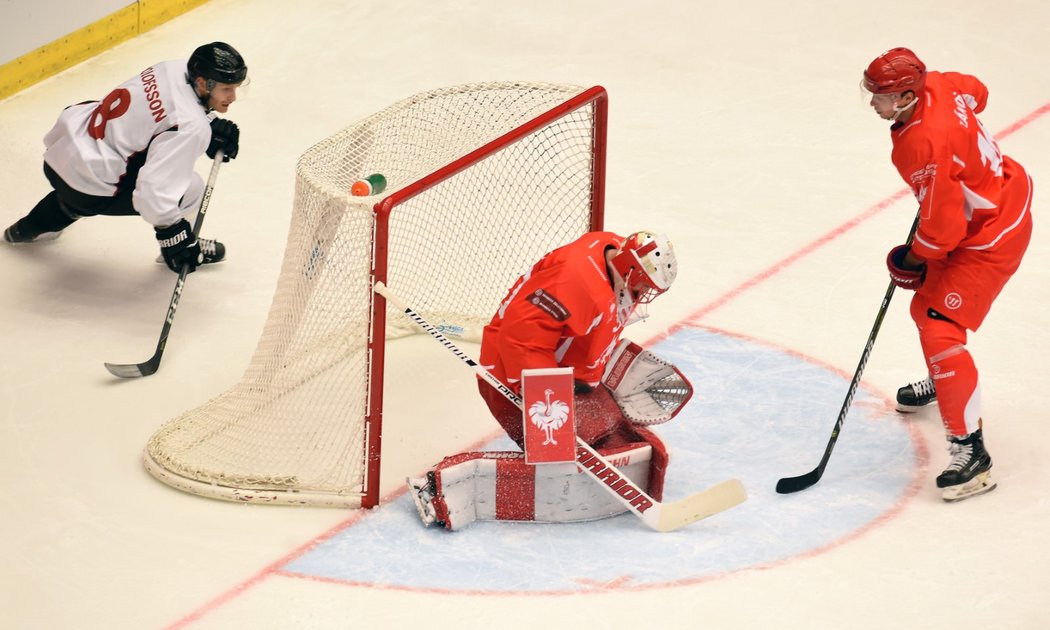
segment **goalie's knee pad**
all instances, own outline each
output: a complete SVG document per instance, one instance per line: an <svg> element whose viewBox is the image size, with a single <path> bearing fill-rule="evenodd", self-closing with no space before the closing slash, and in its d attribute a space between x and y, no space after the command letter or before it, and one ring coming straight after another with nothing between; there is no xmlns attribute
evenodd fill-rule
<svg viewBox="0 0 1050 630"><path fill-rule="evenodd" d="M461 529L476 521L500 520L526 522L561 523L595 520L618 515L628 510L606 488L577 467L577 463L529 465L525 463L523 452L469 452L445 458L428 476L428 480L409 480L409 487L425 525L438 523L450 530ZM654 445L645 441L599 451L622 474L643 488L657 486L662 492L663 476L667 461L666 451L657 438Z"/></svg>
<svg viewBox="0 0 1050 630"><path fill-rule="evenodd" d="M632 428L639 441L644 441L652 447L650 462L648 492L653 498L659 501L663 499L664 480L669 461L669 454L661 439L656 436L651 430L640 426L633 426Z"/></svg>

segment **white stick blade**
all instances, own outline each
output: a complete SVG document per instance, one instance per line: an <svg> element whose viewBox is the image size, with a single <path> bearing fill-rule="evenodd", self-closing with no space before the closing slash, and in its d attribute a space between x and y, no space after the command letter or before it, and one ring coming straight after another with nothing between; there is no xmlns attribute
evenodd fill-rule
<svg viewBox="0 0 1050 630"><path fill-rule="evenodd" d="M114 375L121 378L136 378L141 377L144 375L137 364L112 364L108 362L104 364L108 371Z"/></svg>
<svg viewBox="0 0 1050 630"><path fill-rule="evenodd" d="M662 504L655 529L662 532L673 531L690 524L726 510L739 504L746 500L747 494L743 485L738 479L731 479L722 482L705 490L675 502Z"/></svg>

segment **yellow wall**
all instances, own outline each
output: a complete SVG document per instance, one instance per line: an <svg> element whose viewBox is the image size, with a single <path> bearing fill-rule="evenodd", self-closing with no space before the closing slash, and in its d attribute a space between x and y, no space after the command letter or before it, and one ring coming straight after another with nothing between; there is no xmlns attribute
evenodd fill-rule
<svg viewBox="0 0 1050 630"><path fill-rule="evenodd" d="M117 44L155 27L208 1L206 0L139 0L128 6L67 35L0 66L0 100L87 59Z"/></svg>

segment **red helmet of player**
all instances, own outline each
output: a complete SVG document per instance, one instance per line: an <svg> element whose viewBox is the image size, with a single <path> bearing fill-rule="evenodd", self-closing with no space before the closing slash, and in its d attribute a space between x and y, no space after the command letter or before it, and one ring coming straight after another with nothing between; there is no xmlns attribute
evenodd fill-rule
<svg viewBox="0 0 1050 630"><path fill-rule="evenodd" d="M651 302L655 297L669 289L677 274L677 262L672 244L666 236L643 231L629 235L611 260L614 269L623 285L630 288L634 302L644 304Z"/></svg>
<svg viewBox="0 0 1050 630"><path fill-rule="evenodd" d="M873 94L894 94L911 91L917 94L921 92L924 86L926 74L925 64L908 48L898 47L889 50L879 56L872 61L864 72L863 77L863 84L866 89Z"/></svg>

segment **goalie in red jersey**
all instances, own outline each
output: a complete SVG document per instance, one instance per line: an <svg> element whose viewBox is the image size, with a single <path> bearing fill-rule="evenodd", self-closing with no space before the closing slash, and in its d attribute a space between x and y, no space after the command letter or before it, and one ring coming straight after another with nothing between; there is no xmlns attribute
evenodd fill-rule
<svg viewBox="0 0 1050 630"><path fill-rule="evenodd" d="M671 420L693 393L687 379L674 366L620 336L626 325L643 314L639 311L672 285L678 270L673 246L665 236L640 231L625 238L610 232L592 232L547 254L514 283L484 330L479 364L516 393L520 393L522 370L572 367L575 383L576 435L608 458L656 499L661 499L668 454L663 444L646 426ZM627 511L603 488L578 470L576 464L534 466L526 463L522 452L471 452L445 458L425 479L409 479L410 490L425 525L437 523L448 529L459 529L477 520L565 522L599 519ZM524 447L523 412L488 383L479 379L479 390L494 417L519 447Z"/></svg>
<svg viewBox="0 0 1050 630"><path fill-rule="evenodd" d="M892 281L899 287L916 291L910 306L929 374L925 379L901 388L897 393L898 410L909 413L936 401L948 439L952 461L936 480L945 501L955 501L989 491L997 486L990 473L992 461L983 443L980 382L974 360L966 347L968 330L977 331L1005 284L1017 270L1031 238L1032 181L1021 165L1003 153L977 117L987 106L988 88L974 76L953 72L928 71L922 61L907 48L894 48L874 59L863 74L863 86L872 94L870 104L879 116L891 122L892 162L919 202L919 224L912 243L893 248L886 259Z"/></svg>

